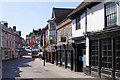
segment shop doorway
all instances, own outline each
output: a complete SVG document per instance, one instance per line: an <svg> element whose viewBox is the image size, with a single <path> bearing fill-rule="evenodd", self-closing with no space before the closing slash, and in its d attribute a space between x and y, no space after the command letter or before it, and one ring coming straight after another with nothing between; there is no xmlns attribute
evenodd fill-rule
<svg viewBox="0 0 120 80"><path fill-rule="evenodd" d="M76 66L77 68L77 72L83 72L83 61L84 59L83 54L83 50L85 50L85 44L83 43L81 44L77 44L77 48L76 59L77 59L76 64L77 62Z"/></svg>

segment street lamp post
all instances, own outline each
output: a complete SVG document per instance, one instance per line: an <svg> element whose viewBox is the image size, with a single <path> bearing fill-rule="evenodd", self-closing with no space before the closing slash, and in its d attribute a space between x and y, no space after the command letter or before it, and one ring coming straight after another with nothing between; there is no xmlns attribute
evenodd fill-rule
<svg viewBox="0 0 120 80"><path fill-rule="evenodd" d="M43 57L44 61L43 66L45 66L45 57L46 51L45 53L45 48L43 48Z"/></svg>
<svg viewBox="0 0 120 80"><path fill-rule="evenodd" d="M45 50L43 56L44 54L44 67L45 65Z"/></svg>

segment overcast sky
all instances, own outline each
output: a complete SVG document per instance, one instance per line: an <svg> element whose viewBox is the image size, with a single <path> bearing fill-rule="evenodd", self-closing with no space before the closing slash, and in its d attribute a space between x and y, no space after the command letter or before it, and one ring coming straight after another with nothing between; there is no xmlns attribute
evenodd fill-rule
<svg viewBox="0 0 120 80"><path fill-rule="evenodd" d="M62 8L75 8L81 3L79 2L3 2L1 3L0 4L0 21L7 21L10 27L15 26L13 25L17 26L17 30L21 30L22 32L22 37L25 38L26 34L30 34L28 33L32 32L33 28L36 29L45 27L47 23L47 20L51 18L52 9L53 7Z"/></svg>

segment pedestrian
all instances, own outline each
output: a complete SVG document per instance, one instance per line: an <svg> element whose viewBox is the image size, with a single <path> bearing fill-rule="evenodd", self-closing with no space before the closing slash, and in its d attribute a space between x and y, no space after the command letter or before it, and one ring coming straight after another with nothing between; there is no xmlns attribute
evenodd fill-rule
<svg viewBox="0 0 120 80"><path fill-rule="evenodd" d="M14 53L12 56L13 60L14 58Z"/></svg>

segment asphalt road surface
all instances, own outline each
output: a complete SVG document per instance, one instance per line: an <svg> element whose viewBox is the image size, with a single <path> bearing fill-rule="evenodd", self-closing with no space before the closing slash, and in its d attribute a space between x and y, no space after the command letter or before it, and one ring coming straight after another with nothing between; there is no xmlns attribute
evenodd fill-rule
<svg viewBox="0 0 120 80"><path fill-rule="evenodd" d="M84 73L77 73L70 71L67 70L63 68L61 68L52 64L48 63L47 62L46 66L43 66L43 61L39 58L32 58L30 53L27 53L27 54L22 57L23 58L18 59L3 61L3 80L11 79L14 80L20 79L21 80L47 80L45 79L50 80L96 80L96 78L92 79L94 78L90 76L84 75ZM72 79L74 78L79 78L77 79ZM97 80L99 80L98 78ZM84 78L86 79L83 79Z"/></svg>
<svg viewBox="0 0 120 80"><path fill-rule="evenodd" d="M3 61L3 78L62 78L60 77L64 78L64 76L57 75L57 74L44 68L43 69L43 65L42 62L41 64L42 60L38 58L31 58L31 56L32 55L28 54L19 59L11 60L7 61Z"/></svg>

